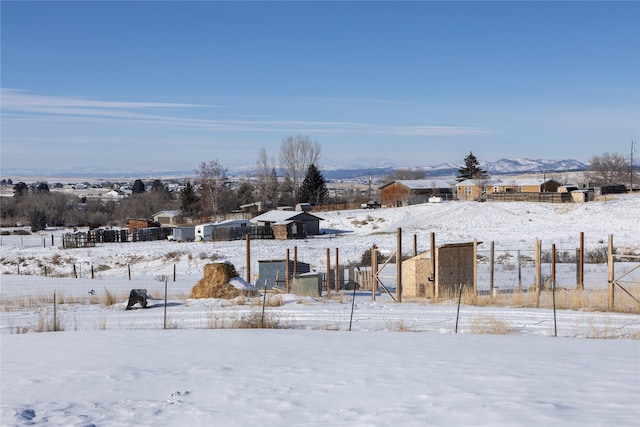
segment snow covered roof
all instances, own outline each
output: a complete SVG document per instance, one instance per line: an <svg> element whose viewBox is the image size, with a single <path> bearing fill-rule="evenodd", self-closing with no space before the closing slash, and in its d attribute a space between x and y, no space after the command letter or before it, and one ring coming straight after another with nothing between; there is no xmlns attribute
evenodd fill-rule
<svg viewBox="0 0 640 427"><path fill-rule="evenodd" d="M177 216L181 215L181 210L164 210L151 215L154 217L161 215L172 216Z"/></svg>
<svg viewBox="0 0 640 427"><path fill-rule="evenodd" d="M454 185L451 183L443 180L429 179L422 179L420 180L398 180L392 181L380 187L380 188L384 188L394 183L402 184L408 188L413 189L420 189L443 188L452 188Z"/></svg>
<svg viewBox="0 0 640 427"><path fill-rule="evenodd" d="M311 214L305 212L295 211L289 211L273 210L255 217L250 221L255 222L270 222L268 223L282 222L294 220L310 220L314 219L321 220L321 218Z"/></svg>
<svg viewBox="0 0 640 427"><path fill-rule="evenodd" d="M471 187L480 185L493 186L511 186L515 187L520 186L540 186L546 183L553 182L553 179L508 179L504 180L500 179L492 179L484 181L480 181L475 179L467 179L456 184L456 186L463 187Z"/></svg>

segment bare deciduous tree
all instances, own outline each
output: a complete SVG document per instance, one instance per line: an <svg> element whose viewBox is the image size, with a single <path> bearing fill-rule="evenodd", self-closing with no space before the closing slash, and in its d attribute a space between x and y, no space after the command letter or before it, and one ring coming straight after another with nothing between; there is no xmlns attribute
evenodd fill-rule
<svg viewBox="0 0 640 427"><path fill-rule="evenodd" d="M224 200L224 192L226 191L227 171L218 160L212 160L207 163L202 162L197 170L200 198L203 213L215 216L221 213L222 204Z"/></svg>
<svg viewBox="0 0 640 427"><path fill-rule="evenodd" d="M297 195L302 181L308 169L311 164L317 164L321 153L321 148L318 141L311 141L309 136L303 136L299 135L295 137L289 136L282 141L280 151L280 166L285 176L291 180L292 188L294 194L291 195L293 199L297 200Z"/></svg>
<svg viewBox="0 0 640 427"><path fill-rule="evenodd" d="M630 171L630 164L622 154L605 152L605 154L593 156L590 161L586 174L592 185L598 186L602 186L620 184L628 180Z"/></svg>
<svg viewBox="0 0 640 427"><path fill-rule="evenodd" d="M261 203L264 210L269 209L277 206L279 196L278 193L278 188L277 175L275 171L275 163L272 157L269 157L265 149L261 147L256 164L256 190L258 199Z"/></svg>

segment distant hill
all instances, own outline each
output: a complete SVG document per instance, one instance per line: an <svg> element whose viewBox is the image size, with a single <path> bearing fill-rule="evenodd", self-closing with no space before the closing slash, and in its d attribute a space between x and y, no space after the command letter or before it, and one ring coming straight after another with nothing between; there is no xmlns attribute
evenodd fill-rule
<svg viewBox="0 0 640 427"><path fill-rule="evenodd" d="M429 166L405 168L388 164L381 166L363 167L359 168L324 165L321 170L325 178L329 180L367 180L369 176L377 178L392 174L397 169L409 169L423 171L427 177L455 177L463 164L447 163ZM128 177L158 178L167 177L194 177L194 171L166 170L131 171L102 168L83 168L79 167L71 170L52 171L10 170L5 168L2 172L3 177L33 176L48 177L60 176L71 177L103 178ZM491 175L508 175L545 172L549 173L583 171L588 166L576 160L571 159L561 160L514 158L506 158L493 162L481 163L481 167ZM251 175L253 167L246 167L227 171L230 176Z"/></svg>
<svg viewBox="0 0 640 427"><path fill-rule="evenodd" d="M491 175L507 175L546 172L544 173L584 171L588 165L573 159L559 160L515 158L506 158L493 162L481 163L481 167ZM367 179L369 175L373 177L379 177L391 174L398 169L402 169L402 167L398 167L384 166L386 167L362 168L337 168L323 169L322 172L326 179L343 179L347 180L358 179ZM444 163L439 165L420 167L415 167L410 169L423 171L427 177L454 177L458 175L458 170L464 165L451 163Z"/></svg>

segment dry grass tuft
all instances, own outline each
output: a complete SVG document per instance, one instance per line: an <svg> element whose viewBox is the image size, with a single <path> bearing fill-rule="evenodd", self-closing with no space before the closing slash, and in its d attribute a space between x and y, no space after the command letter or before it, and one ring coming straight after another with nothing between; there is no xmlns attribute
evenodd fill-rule
<svg viewBox="0 0 640 427"><path fill-rule="evenodd" d="M115 305L118 301L118 300L115 294L111 293L108 289L105 288L103 300L103 305L106 306L110 306Z"/></svg>
<svg viewBox="0 0 640 427"><path fill-rule="evenodd" d="M410 332L411 330L404 322L403 320L399 320L395 321L387 321L386 323L387 329L388 331L399 332Z"/></svg>
<svg viewBox="0 0 640 427"><path fill-rule="evenodd" d="M268 294L266 299L265 302L265 306L270 307L277 307L284 306L284 300L281 294Z"/></svg>
<svg viewBox="0 0 640 427"><path fill-rule="evenodd" d="M231 328L244 329L278 329L280 326L278 318L269 313L264 313L257 311L255 311L245 317L243 317L233 320L230 326Z"/></svg>
<svg viewBox="0 0 640 427"><path fill-rule="evenodd" d="M507 323L503 321L497 319L491 316L481 316L473 319L471 323L470 328L471 332L475 334L489 334L506 335L511 333Z"/></svg>

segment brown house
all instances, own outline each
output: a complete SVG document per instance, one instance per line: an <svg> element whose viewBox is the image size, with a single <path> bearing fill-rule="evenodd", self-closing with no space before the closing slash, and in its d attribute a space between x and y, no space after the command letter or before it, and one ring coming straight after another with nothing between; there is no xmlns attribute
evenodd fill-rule
<svg viewBox="0 0 640 427"><path fill-rule="evenodd" d="M522 193L557 193L561 187L560 183L551 179L547 180L539 179L520 179L490 180L486 181L470 179L459 182L456 185L457 198L460 200L476 200L487 195L509 193L507 194Z"/></svg>
<svg viewBox="0 0 640 427"><path fill-rule="evenodd" d="M382 205L396 207L414 205L412 204L426 203L430 197L435 196L440 197L445 200L452 199L455 191L455 186L448 182L440 180L433 180L426 179L422 180L400 180L392 181L380 187L380 201Z"/></svg>
<svg viewBox="0 0 640 427"><path fill-rule="evenodd" d="M544 180L542 179L514 179L510 180L499 180L493 181L487 184L487 193L526 193L531 192L535 193L552 192L557 192L561 184L553 179Z"/></svg>

